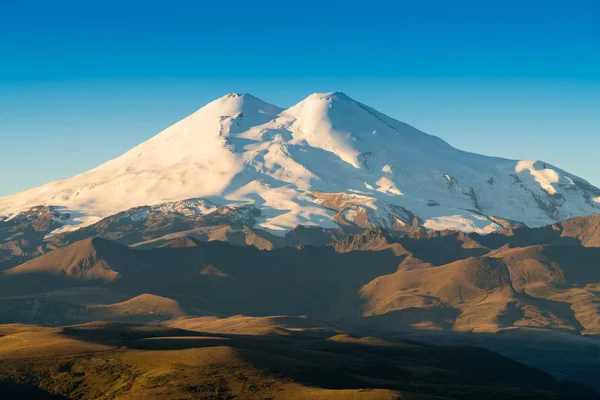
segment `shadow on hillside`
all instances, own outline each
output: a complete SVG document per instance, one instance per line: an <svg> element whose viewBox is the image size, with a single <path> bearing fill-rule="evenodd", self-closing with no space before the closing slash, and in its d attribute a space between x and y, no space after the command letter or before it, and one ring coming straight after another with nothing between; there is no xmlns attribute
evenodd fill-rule
<svg viewBox="0 0 600 400"><path fill-rule="evenodd" d="M461 345L475 346L488 349L537 369L543 370L548 372L560 380L572 382L579 382L600 393L600 340L592 335L583 337L568 331L533 329L511 329L495 333L456 332L452 331L436 332L415 332L389 336L391 338L405 340L416 340L420 342L438 345Z"/></svg>
<svg viewBox="0 0 600 400"><path fill-rule="evenodd" d="M540 389L566 394L579 399L594 399L595 395L581 386L559 382L546 373L541 372L482 348L466 346L442 346L422 344L405 340L386 343L372 338L355 338L345 335L324 339L303 337L270 335L261 336L201 333L177 329L110 324L94 324L64 328L63 334L96 343L115 345L138 350L156 351L194 349L226 346L234 349L239 356L251 366L275 377L292 380L306 386L330 389L388 389L468 399L495 399L510 398L511 390L518 390L519 395L530 395L532 399L546 399Z"/></svg>
<svg viewBox="0 0 600 400"><path fill-rule="evenodd" d="M539 297L529 296L521 294L519 297L524 301L545 312L550 312L558 316L577 329L577 333L581 333L584 329L577 318L575 312L570 304L563 301L552 300ZM514 326L515 321L511 321L505 324L506 327Z"/></svg>
<svg viewBox="0 0 600 400"><path fill-rule="evenodd" d="M553 228L549 226L537 228L523 228L515 229L511 235L506 235L500 232L484 235L473 233L468 236L481 245L493 249L497 249L507 244L511 247L524 247L538 245L546 245L550 244L570 246L582 246L582 242L576 238L565 236L561 236L561 231Z"/></svg>
<svg viewBox="0 0 600 400"><path fill-rule="evenodd" d="M403 237L398 240L401 245L415 257L423 261L437 266L446 264L466 258L482 256L490 252L488 248L463 248L464 240L460 239L458 234L450 234L450 235L424 239L420 239L407 237Z"/></svg>
<svg viewBox="0 0 600 400"><path fill-rule="evenodd" d="M404 258L396 256L392 250L338 253L331 247L282 248L269 251L261 251L252 247L234 246L224 242L200 243L197 247L183 248L159 248L151 250L135 250L112 243L99 240L94 245L83 249L76 259L57 262L39 259L31 271L13 275L0 275L0 292L5 296L38 295L60 289L79 287L99 287L132 297L145 293L179 299L199 300L204 308L211 307L210 312L223 314L270 315L314 315L337 311L324 309L324 305L348 310L361 302L358 292L360 288L379 276L395 272ZM101 258L103 269L112 270L119 274L118 279L107 281L88 274L86 266L92 267L90 260L94 261ZM218 270L219 274L203 274L199 272L206 266ZM63 273L66 268L70 274Z"/></svg>
<svg viewBox="0 0 600 400"><path fill-rule="evenodd" d="M429 329L442 330L451 329L456 319L461 313L460 309L449 307L439 307L423 308L417 307L409 307L399 310L390 311L384 314L364 317L357 321L357 328L360 330L365 330L377 332L380 327L384 326L390 330L404 332L425 329Z"/></svg>
<svg viewBox="0 0 600 400"><path fill-rule="evenodd" d="M0 381L0 399L11 399L46 400L60 400L67 399L67 397L51 394L35 386L17 383L9 381Z"/></svg>

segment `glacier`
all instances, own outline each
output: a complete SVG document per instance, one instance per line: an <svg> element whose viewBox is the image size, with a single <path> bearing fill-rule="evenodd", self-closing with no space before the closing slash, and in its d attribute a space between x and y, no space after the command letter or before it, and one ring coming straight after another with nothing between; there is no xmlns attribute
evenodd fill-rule
<svg viewBox="0 0 600 400"><path fill-rule="evenodd" d="M505 159L480 155L456 149L443 140L387 116L339 92L313 94L287 110L267 103L249 94L231 93L212 102L119 157L71 178L0 198L0 216L12 216L36 206L53 206L74 216L63 230L78 229L105 217L138 207L152 206L189 199L202 199L208 210L220 206L237 207L250 204L261 212L255 226L280 236L300 225L328 227L382 227L395 230L408 230L417 226L427 229L488 233L502 229L501 220L537 227L576 216L600 212L600 190L583 179L542 161Z"/></svg>

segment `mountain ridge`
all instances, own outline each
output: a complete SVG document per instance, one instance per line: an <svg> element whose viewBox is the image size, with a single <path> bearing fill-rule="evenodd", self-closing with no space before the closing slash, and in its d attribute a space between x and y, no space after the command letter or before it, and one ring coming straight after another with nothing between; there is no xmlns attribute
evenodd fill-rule
<svg viewBox="0 0 600 400"><path fill-rule="evenodd" d="M261 214L251 226L282 236L299 225L336 229L342 227L368 228L375 227L405 231L416 225L429 230L455 229L468 232L491 233L511 224L523 224L534 228L574 217L600 212L600 190L582 179L544 162L482 156L456 149L443 140L380 113L340 92L313 94L288 109L279 108L248 94L231 93L212 102L120 156L82 174L0 199L0 220L8 221L20 212L35 206L53 206L70 217L64 222L71 230L88 226L106 217L137 207L151 207L160 204L198 198L222 207L253 206Z"/></svg>

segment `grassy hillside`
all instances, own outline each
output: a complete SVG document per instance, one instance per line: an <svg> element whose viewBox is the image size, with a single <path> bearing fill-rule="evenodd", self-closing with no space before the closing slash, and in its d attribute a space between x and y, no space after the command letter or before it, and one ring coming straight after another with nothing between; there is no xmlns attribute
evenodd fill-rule
<svg viewBox="0 0 600 400"><path fill-rule="evenodd" d="M171 328L96 323L62 328L46 328L31 326L2 326L2 340L13 340L12 348L37 346L40 350L35 353L0 353L0 396L11 397L74 399L129 399L144 398L167 399L422 399L540 399L595 398L594 394L578 386L563 384L545 374L485 350L469 347L433 346L401 341L390 341L339 334L324 338L303 332L286 336L268 335L226 334L202 333ZM50 349L40 343L65 340L68 345Z"/></svg>

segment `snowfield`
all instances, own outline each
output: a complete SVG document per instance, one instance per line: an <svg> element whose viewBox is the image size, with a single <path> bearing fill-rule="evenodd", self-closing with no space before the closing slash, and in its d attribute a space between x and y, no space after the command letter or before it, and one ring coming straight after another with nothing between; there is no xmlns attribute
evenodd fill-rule
<svg viewBox="0 0 600 400"><path fill-rule="evenodd" d="M121 156L82 174L0 199L0 215L9 216L39 205L53 205L73 215L63 230L77 229L111 215L137 207L202 198L204 202L198 213L208 212L218 206L253 205L262 212L256 226L281 236L298 225L316 225L329 228L347 225L376 226L397 229L413 224L436 230L451 229L487 233L502 228L491 219L501 218L535 227L572 217L600 212L600 190L580 178L541 161L518 161L484 156L455 149L444 141L384 115L340 93L312 94L296 105L285 110L262 101L249 94L229 94L214 101Z"/></svg>

